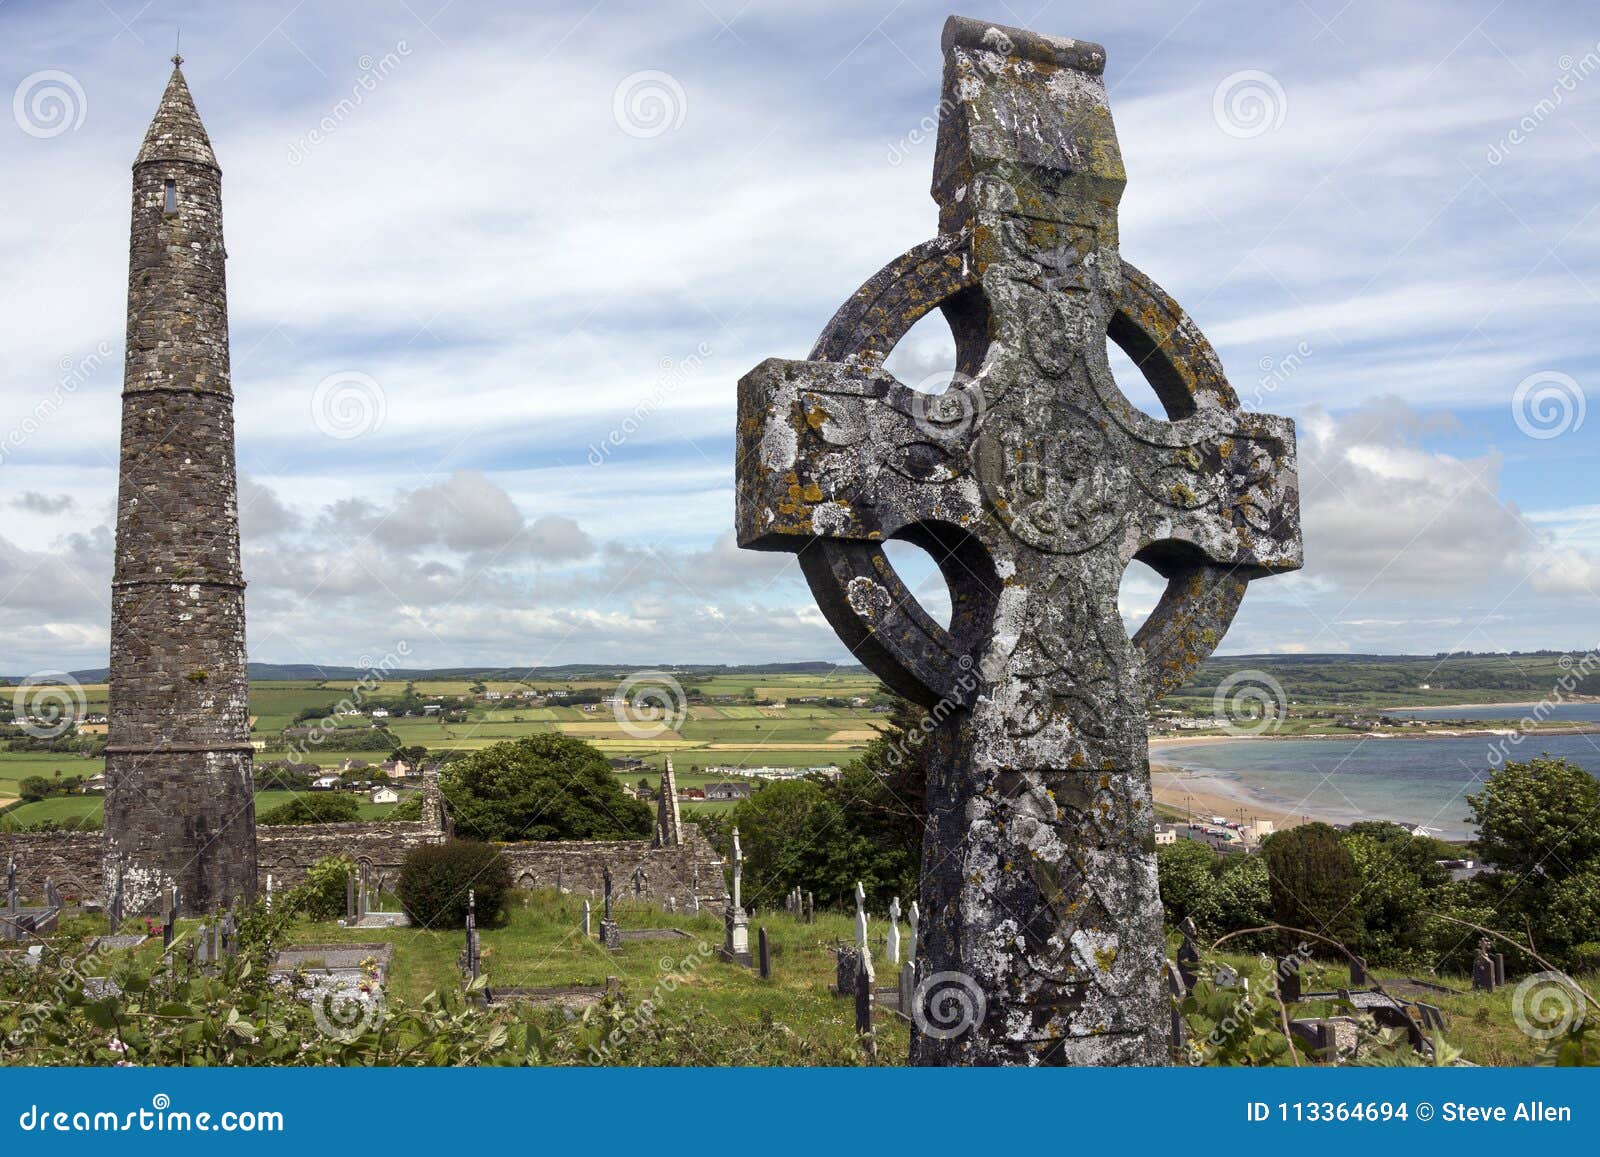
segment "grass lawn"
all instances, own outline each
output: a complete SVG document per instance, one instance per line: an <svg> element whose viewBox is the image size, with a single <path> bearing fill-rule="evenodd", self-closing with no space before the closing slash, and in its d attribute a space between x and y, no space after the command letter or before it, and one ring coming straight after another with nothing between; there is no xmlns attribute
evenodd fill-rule
<svg viewBox="0 0 1600 1157"><path fill-rule="evenodd" d="M610 975L620 978L627 1001L653 1000L660 1017L726 1024L771 1019L807 1039L848 1047L855 1043L853 1002L830 995L836 967L828 946L853 937L853 917L819 911L815 925L801 924L780 910L751 918L751 953L756 951L758 926L766 926L772 947L773 977L763 982L755 971L720 962L714 955L724 936L721 912L663 914L656 905L618 902L615 915L623 928L675 927L691 934L689 939L626 942L618 953L609 952L581 932L583 897L541 890L514 893L506 922L480 931L484 968L491 986L603 986ZM298 926L293 939L302 943L389 941L395 945L389 990L408 1003L461 983L456 961L464 943L461 930L395 929L346 929L327 922ZM888 1011L877 1014L880 1056L890 1063L903 1063L908 1045L908 1026ZM686 1063L733 1064L738 1057L685 1058ZM892 968L879 966L879 986L893 986ZM661 981L672 976L670 992ZM593 901L597 926L599 901Z"/></svg>

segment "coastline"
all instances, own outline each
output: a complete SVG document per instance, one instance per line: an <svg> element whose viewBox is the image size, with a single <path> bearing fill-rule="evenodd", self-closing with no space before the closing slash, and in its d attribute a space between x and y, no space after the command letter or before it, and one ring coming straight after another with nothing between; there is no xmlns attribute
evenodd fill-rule
<svg viewBox="0 0 1600 1157"><path fill-rule="evenodd" d="M1155 802L1182 813L1186 809L1204 821L1217 814L1235 820L1243 813L1245 819L1271 820L1278 831L1309 822L1345 822L1345 818L1318 814L1304 810L1292 811L1255 793L1241 780L1223 777L1214 773L1193 771L1171 766L1151 764L1152 793Z"/></svg>

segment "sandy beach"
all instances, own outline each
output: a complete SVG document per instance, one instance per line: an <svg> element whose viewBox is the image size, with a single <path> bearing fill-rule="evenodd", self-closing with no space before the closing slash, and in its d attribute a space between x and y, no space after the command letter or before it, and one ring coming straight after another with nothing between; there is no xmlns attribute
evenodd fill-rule
<svg viewBox="0 0 1600 1157"><path fill-rule="evenodd" d="M1197 817L1225 816L1229 819L1250 821L1256 819L1270 820L1278 830L1313 821L1335 822L1335 818L1302 809L1287 812L1282 804L1269 801L1252 792L1249 785L1238 779L1183 769L1160 761L1160 751L1187 746L1201 746L1221 742L1240 742L1237 736L1200 736L1196 737L1159 737L1150 739L1153 796L1156 802L1181 812L1187 810Z"/></svg>

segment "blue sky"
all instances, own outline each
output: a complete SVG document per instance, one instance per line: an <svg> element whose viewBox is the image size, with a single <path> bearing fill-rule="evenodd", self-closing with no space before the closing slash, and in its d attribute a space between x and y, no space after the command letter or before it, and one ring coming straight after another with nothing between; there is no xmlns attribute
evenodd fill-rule
<svg viewBox="0 0 1600 1157"><path fill-rule="evenodd" d="M0 308L0 672L104 663L125 298L129 167L165 82L179 25L188 80L222 163L251 655L260 661L353 663L404 644L418 665L847 659L788 558L738 552L731 540L734 382L766 356L802 356L835 307L872 271L935 230L928 193L945 6L913 2L488 4L418 0L326 4L8 3L0 6L0 160ZM966 3L963 13L1105 44L1108 88L1130 181L1121 208L1122 252L1174 294L1213 340L1240 395L1300 422L1307 568L1254 586L1223 651L1588 650L1600 635L1600 490L1592 482L1600 415L1586 414L1600 318L1600 30L1575 4L1391 3ZM932 319L910 334L889 365L913 383L949 365L949 335ZM894 557L932 611L947 598L927 563L908 547ZM1159 592L1136 568L1123 586L1124 615L1136 626ZM1151 395L1126 364L1118 380L1137 404Z"/></svg>

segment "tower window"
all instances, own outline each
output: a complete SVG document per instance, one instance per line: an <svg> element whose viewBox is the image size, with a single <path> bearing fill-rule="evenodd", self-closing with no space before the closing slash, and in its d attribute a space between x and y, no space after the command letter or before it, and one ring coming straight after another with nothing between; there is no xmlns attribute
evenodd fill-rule
<svg viewBox="0 0 1600 1157"><path fill-rule="evenodd" d="M177 212L177 198L175 180L167 179L164 184L164 213L173 214Z"/></svg>

